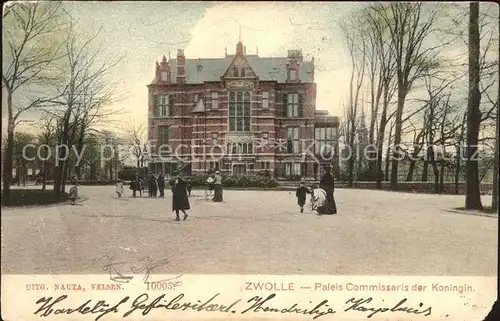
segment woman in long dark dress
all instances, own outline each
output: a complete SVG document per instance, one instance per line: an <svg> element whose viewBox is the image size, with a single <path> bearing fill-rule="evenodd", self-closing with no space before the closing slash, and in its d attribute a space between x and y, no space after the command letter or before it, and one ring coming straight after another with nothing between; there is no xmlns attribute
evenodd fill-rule
<svg viewBox="0 0 500 321"><path fill-rule="evenodd" d="M214 191L213 202L221 202L224 200L223 199L222 178L219 171L216 171L214 179Z"/></svg>
<svg viewBox="0 0 500 321"><path fill-rule="evenodd" d="M334 196L334 186L335 182L333 177L331 173L331 167L325 167L325 173L322 177L320 181L320 188L326 191L326 200L325 204L317 214L327 214L325 215L337 214L337 210L335 201Z"/></svg>
<svg viewBox="0 0 500 321"><path fill-rule="evenodd" d="M181 210L184 215L183 221L187 219L188 215L185 211L190 209L189 199L187 193L186 184L184 180L176 174L171 190L172 192L172 211L175 211L176 215L175 221L180 221L179 214Z"/></svg>

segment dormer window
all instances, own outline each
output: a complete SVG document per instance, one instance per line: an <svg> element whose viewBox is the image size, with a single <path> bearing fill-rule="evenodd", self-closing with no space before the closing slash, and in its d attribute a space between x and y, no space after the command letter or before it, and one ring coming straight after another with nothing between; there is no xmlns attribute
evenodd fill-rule
<svg viewBox="0 0 500 321"><path fill-rule="evenodd" d="M291 70L290 71L290 80L292 81L296 81L298 77L297 76L297 70L293 69Z"/></svg>
<svg viewBox="0 0 500 321"><path fill-rule="evenodd" d="M245 70L246 68L245 67L241 67L240 72L240 77L245 77Z"/></svg>
<svg viewBox="0 0 500 321"><path fill-rule="evenodd" d="M234 77L238 77L238 68L234 67L233 68L233 75Z"/></svg>
<svg viewBox="0 0 500 321"><path fill-rule="evenodd" d="M201 72L203 69L203 65L199 65L201 64L197 65L197 72Z"/></svg>

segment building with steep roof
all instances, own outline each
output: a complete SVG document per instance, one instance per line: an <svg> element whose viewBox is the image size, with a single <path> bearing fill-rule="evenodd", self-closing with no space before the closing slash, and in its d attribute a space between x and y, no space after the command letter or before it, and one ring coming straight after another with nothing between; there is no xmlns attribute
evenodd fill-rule
<svg viewBox="0 0 500 321"><path fill-rule="evenodd" d="M152 146L150 153L150 167L155 171L171 172L181 165L189 175L203 174L212 169L221 170L225 175L254 174L267 170L279 177L296 176L311 178L318 177L320 163L332 163L336 158L335 147L337 143L338 118L316 110L316 85L314 81L314 58L309 61L304 60L301 50L289 50L287 57L264 57L246 54L246 50L241 41L237 43L235 54L219 58L186 59L183 49L178 50L176 59L167 60L165 56L156 66L155 78L148 86L149 96L148 138Z"/></svg>

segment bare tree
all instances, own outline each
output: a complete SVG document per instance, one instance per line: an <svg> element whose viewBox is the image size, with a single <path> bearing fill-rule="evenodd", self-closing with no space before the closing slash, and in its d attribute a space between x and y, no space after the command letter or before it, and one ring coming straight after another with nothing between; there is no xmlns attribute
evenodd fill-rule
<svg viewBox="0 0 500 321"><path fill-rule="evenodd" d="M376 153L377 157L376 163L376 169L370 168L376 172L376 180L377 188L381 189L384 176L382 168L385 136L388 123L395 113L389 110L390 104L397 88L396 69L396 65L392 48L393 40L390 35L389 28L378 12L377 5L366 7L361 13L361 19L366 29L365 35L369 40L371 50L368 50L369 76L371 83L371 95L372 99L371 108L370 137L371 144L376 136L375 142L377 149ZM382 105L380 110L380 100L382 100Z"/></svg>
<svg viewBox="0 0 500 321"><path fill-rule="evenodd" d="M351 76L350 81L349 102L346 110L348 125L347 123L348 146L353 149L354 147L358 124L359 101L361 88L362 87L365 74L367 50L366 49L367 45L363 30L357 27L359 20L356 19L356 16L351 16L341 24L341 28L343 31L346 41L347 46L351 59ZM355 153L352 152L348 160L348 183L349 187L353 187L355 160Z"/></svg>
<svg viewBox="0 0 500 321"><path fill-rule="evenodd" d="M60 86L60 98L55 106L50 111L58 120L59 139L58 144L62 146L71 146L76 142L78 152L82 153L84 147L83 143L85 135L91 130L91 126L103 121L116 111L105 108L116 99L116 85L106 78L109 71L120 62L122 58L115 60L105 60L99 63L102 41L95 49L91 48L96 42L99 32L82 41L82 37L73 31L73 23L72 28L66 40L65 49L67 60L64 66L67 78ZM68 150L64 147L59 153L63 159L56 168L54 190L58 198L61 192L64 192L66 175L70 172L71 168L66 161ZM75 168L79 173L79 167Z"/></svg>
<svg viewBox="0 0 500 321"><path fill-rule="evenodd" d="M499 156L500 150L500 123L499 100L498 95L497 93L496 110L496 130L495 147L494 152L495 150L494 163L493 179L492 200L492 208L494 211L498 211L499 191L499 185L498 181L499 173L499 164L500 160Z"/></svg>
<svg viewBox="0 0 500 321"><path fill-rule="evenodd" d="M2 87L5 91L7 104L7 115L8 121L7 126L6 149L4 154L3 171L3 180L4 196L5 200L10 200L10 188L12 176L14 133L16 127L21 120L20 116L26 112L39 107L53 100L58 96L45 88L44 84L48 83L59 77L53 68L55 63L65 55L61 50L64 43L58 35L65 28L60 19L61 15L60 4L56 2L22 2L5 8L3 27L3 35L4 49L2 75Z"/></svg>
<svg viewBox="0 0 500 321"><path fill-rule="evenodd" d="M394 144L394 156L392 160L391 185L393 189L397 189L398 171L398 156L400 149L404 107L406 96L410 91L415 80L421 77L422 73L437 66L433 57L434 51L443 45L431 46L426 46L425 42L429 35L436 31L432 28L438 17L438 13L437 6L427 4L425 11L422 3L414 3L392 2L394 3L376 5L371 7L387 29L391 40L390 45L396 65L396 71L398 87L397 91L398 102L395 117Z"/></svg>
<svg viewBox="0 0 500 321"><path fill-rule="evenodd" d="M465 209L482 209L480 193L479 173L477 159L476 155L481 118L480 104L481 98L481 93L479 88L480 80L480 37L478 19L479 21L479 3L475 2L470 2L469 27L469 87L467 113L467 163L466 165L467 171Z"/></svg>
<svg viewBox="0 0 500 321"><path fill-rule="evenodd" d="M46 184L48 176L50 163L52 163L49 159L50 154L53 150L49 147L54 145L56 140L56 127L55 118L49 115L45 115L42 119L42 123L40 124L41 132L39 136L39 141L40 145L44 145L44 149L41 149L42 166L43 175L42 180L42 190L46 190Z"/></svg>
<svg viewBox="0 0 500 321"><path fill-rule="evenodd" d="M136 160L136 164L138 168L144 167L144 165L148 158L148 154L147 152L148 148L146 140L146 129L143 124L137 125L131 124L128 126L127 135L128 141L130 145L130 150L132 154Z"/></svg>

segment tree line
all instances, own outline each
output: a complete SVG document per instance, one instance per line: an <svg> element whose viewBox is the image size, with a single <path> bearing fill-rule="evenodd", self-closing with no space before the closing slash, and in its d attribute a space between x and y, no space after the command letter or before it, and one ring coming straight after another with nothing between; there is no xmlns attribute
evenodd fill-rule
<svg viewBox="0 0 500 321"><path fill-rule="evenodd" d="M72 152L61 147L56 151L47 148L39 150L43 159L50 153L58 153L60 160L37 160L33 165L43 173L44 187L49 174L54 181L53 192L58 199L65 190L65 183L72 174L80 176L83 165L89 168L91 177L96 176L101 165L97 155L98 146L102 143L115 146L126 140L133 141L139 135L134 127L134 139L132 134L121 136L108 130L99 130L99 125L113 126L109 117L122 111L111 106L124 97L119 91L117 84L110 76L110 71L123 61L123 57L107 58L103 53L104 42L98 40L102 29L92 32L87 32L90 28L82 29L61 2L17 2L5 7L4 14L4 31L3 36L4 48L2 76L2 89L6 99L7 132L2 141L3 199L8 201L11 195L12 173L15 166L18 181L27 176L27 160L22 157L22 148L28 144L56 146L65 146L74 147L79 155L86 149L83 161L78 164ZM20 123L26 122L29 116L38 118L34 125L40 134L16 131ZM124 161L116 156L109 159L104 166L110 177L117 176L118 165ZM27 156L37 150L26 149Z"/></svg>
<svg viewBox="0 0 500 321"><path fill-rule="evenodd" d="M425 181L431 176L435 183L435 192L439 193L446 177L452 176L456 186L463 173L466 183L466 209L481 209L480 183L486 172L493 167L493 207L497 208L498 200L498 124L498 8L485 3L481 11L478 3L472 3L468 6L446 3L392 2L386 3L367 4L339 22L345 39L344 43L351 60L350 88L339 132L341 141L350 147L359 144L360 131L366 128L367 134L365 144L372 146L371 157L364 167L358 165L364 161L355 154L347 160L344 168L350 185L360 177L377 182L377 187L381 188L383 180L389 181L392 189L396 190L400 180L413 181L417 167L421 172L421 180ZM363 109L367 109L368 122L364 123ZM400 176L401 169L406 170L405 177ZM405 155L403 160L397 155Z"/></svg>

